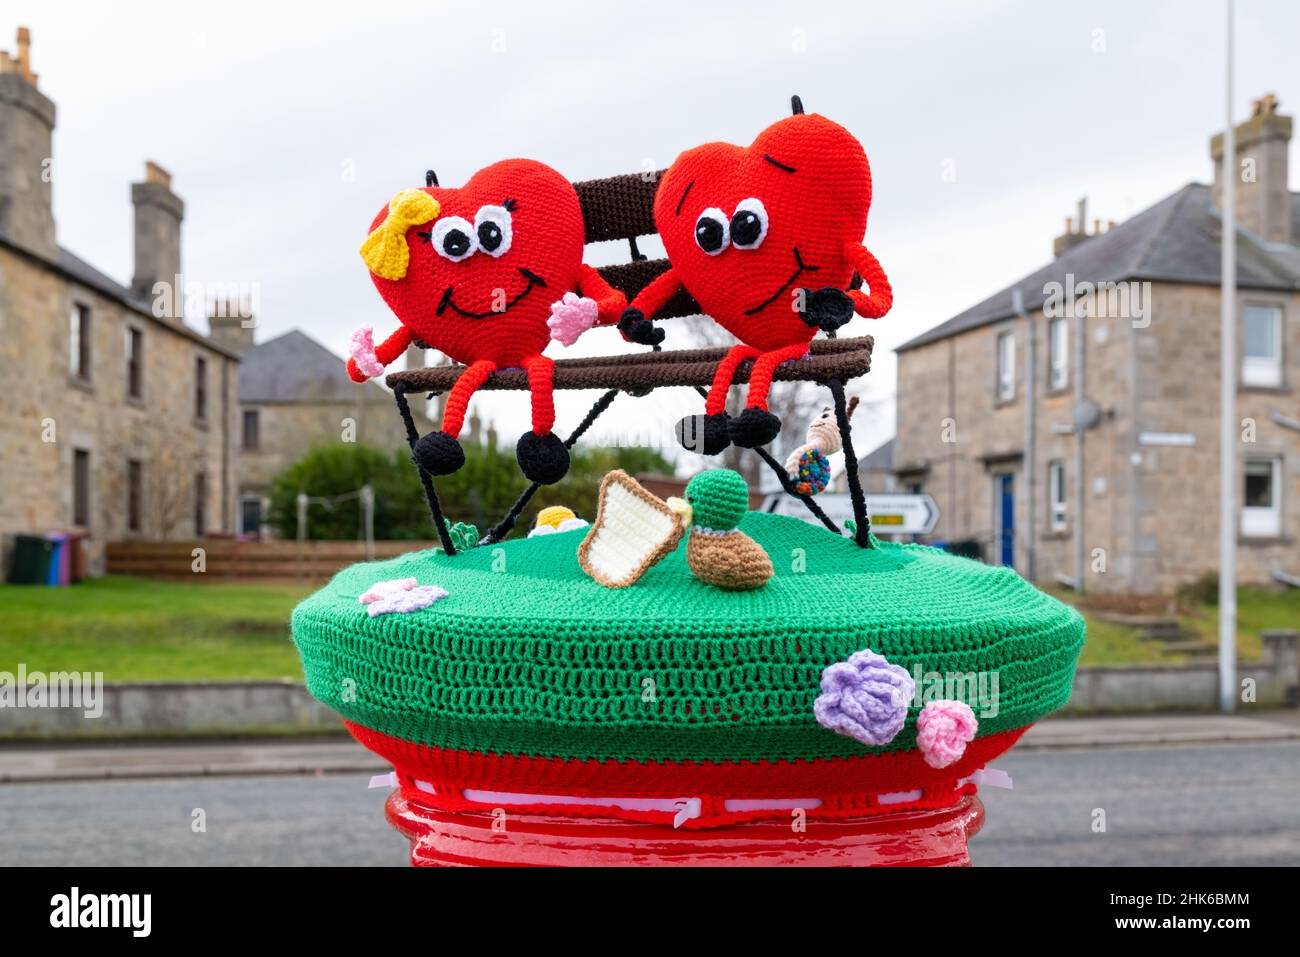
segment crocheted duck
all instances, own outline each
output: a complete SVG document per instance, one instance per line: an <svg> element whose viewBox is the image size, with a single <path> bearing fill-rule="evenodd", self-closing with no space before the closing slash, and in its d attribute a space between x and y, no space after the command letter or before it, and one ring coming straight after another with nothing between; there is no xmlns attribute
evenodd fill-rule
<svg viewBox="0 0 1300 957"><path fill-rule="evenodd" d="M743 591L762 587L773 577L774 569L770 558L760 545L736 527L748 509L749 491L744 479L733 470L717 469L699 473L687 484L685 500L673 497L667 504L682 517L682 522L689 530L686 558L688 567L699 580L725 590Z"/></svg>
<svg viewBox="0 0 1300 957"><path fill-rule="evenodd" d="M805 444L795 449L787 458L784 468L797 493L808 495L816 494L825 489L830 479L830 467L829 456L842 449L842 440L833 407L825 407L809 426L805 438ZM854 396L848 400L846 411L848 416L852 415L858 403L858 397Z"/></svg>

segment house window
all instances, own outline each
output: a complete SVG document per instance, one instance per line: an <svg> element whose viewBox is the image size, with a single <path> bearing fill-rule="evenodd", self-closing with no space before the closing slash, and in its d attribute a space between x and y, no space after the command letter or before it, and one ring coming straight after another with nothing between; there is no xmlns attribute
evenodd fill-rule
<svg viewBox="0 0 1300 957"><path fill-rule="evenodd" d="M127 464L127 527L129 531L138 532L142 529L142 516L141 512L143 485L143 471L142 462L132 458Z"/></svg>
<svg viewBox="0 0 1300 957"><path fill-rule="evenodd" d="M1067 507L1064 463L1059 460L1048 462L1048 492L1049 526L1053 531L1060 531L1066 529Z"/></svg>
<svg viewBox="0 0 1300 957"><path fill-rule="evenodd" d="M1244 463L1244 489L1241 514L1241 532L1244 536L1259 537L1275 537L1281 534L1280 492L1282 485L1281 471L1282 463L1280 458L1247 458Z"/></svg>
<svg viewBox="0 0 1300 957"><path fill-rule="evenodd" d="M243 413L242 444L243 450L254 451L258 449L260 440L259 431L259 415L258 410L246 410Z"/></svg>
<svg viewBox="0 0 1300 957"><path fill-rule="evenodd" d="M1069 332L1066 318L1055 318L1049 321L1048 330L1049 356L1048 383L1049 388L1055 390L1064 388L1068 382L1068 352Z"/></svg>
<svg viewBox="0 0 1300 957"><path fill-rule="evenodd" d="M207 525L207 473L200 472L195 475L194 488L194 533L197 538L206 535Z"/></svg>
<svg viewBox="0 0 1300 957"><path fill-rule="evenodd" d="M998 400L1005 401L1013 399L1015 394L1015 341L1014 334L1010 332L1004 332L997 337L997 380L996 393Z"/></svg>
<svg viewBox="0 0 1300 957"><path fill-rule="evenodd" d="M83 449L75 449L73 459L73 496L72 521L75 526L88 528L90 524L90 505L91 483L90 452Z"/></svg>
<svg viewBox="0 0 1300 957"><path fill-rule="evenodd" d="M1282 311L1278 306L1246 306L1243 315L1243 339L1242 384L1253 386L1280 386L1282 382Z"/></svg>
<svg viewBox="0 0 1300 957"><path fill-rule="evenodd" d="M203 357L198 355L195 359L195 367L194 414L196 419L200 421L207 421L207 360Z"/></svg>
<svg viewBox="0 0 1300 957"><path fill-rule="evenodd" d="M125 338L127 397L133 399L143 399L143 334L140 329L128 326Z"/></svg>
<svg viewBox="0 0 1300 957"><path fill-rule="evenodd" d="M70 318L69 337L70 347L70 371L75 378L88 382L91 380L92 360L91 315L89 307L80 303L74 303Z"/></svg>
<svg viewBox="0 0 1300 957"><path fill-rule="evenodd" d="M262 522L262 502L260 496L252 495L244 497L241 501L241 533L254 535L259 533Z"/></svg>

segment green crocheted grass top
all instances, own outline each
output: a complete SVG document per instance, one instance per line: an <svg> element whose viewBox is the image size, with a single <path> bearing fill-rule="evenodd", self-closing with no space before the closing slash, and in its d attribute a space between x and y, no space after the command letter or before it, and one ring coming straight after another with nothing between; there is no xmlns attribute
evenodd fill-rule
<svg viewBox="0 0 1300 957"><path fill-rule="evenodd" d="M575 556L585 530L515 540L451 556L432 550L347 568L295 610L291 625L311 694L355 723L415 743L490 753L569 758L652 760L746 760L838 757L913 748L917 704L904 728L888 746L873 749L818 725L812 712L823 669L866 647L921 675L997 673L997 714L980 716L979 736L1025 726L1066 703L1085 632L1078 612L1037 590L1009 569L991 567L923 546L880 543L869 550L795 518L749 513L739 527L767 549L777 574L763 589L729 593L701 583L686 568L684 543L630 588L608 590L583 573ZM357 598L376 582L407 577L446 589L448 596L420 611L371 617Z"/></svg>

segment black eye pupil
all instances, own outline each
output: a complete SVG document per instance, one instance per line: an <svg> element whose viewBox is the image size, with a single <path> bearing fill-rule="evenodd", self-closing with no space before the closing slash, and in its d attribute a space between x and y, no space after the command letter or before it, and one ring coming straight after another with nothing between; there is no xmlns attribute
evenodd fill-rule
<svg viewBox="0 0 1300 957"><path fill-rule="evenodd" d="M480 244L483 249L490 252L495 250L500 246L503 236L501 229L495 222L487 221L480 224L477 229L477 233Z"/></svg>
<svg viewBox="0 0 1300 957"><path fill-rule="evenodd" d="M750 210L741 210L734 215L731 224L731 233L733 241L736 245L743 246L751 245L758 240L762 229L761 221L756 213Z"/></svg>
<svg viewBox="0 0 1300 957"><path fill-rule="evenodd" d="M706 252L713 252L722 248L724 237L724 228L722 223L711 217L704 217L697 222L696 231L697 244Z"/></svg>
<svg viewBox="0 0 1300 957"><path fill-rule="evenodd" d="M454 257L464 255L470 249L470 239L461 229L451 229L445 236L443 242L443 249L449 255Z"/></svg>

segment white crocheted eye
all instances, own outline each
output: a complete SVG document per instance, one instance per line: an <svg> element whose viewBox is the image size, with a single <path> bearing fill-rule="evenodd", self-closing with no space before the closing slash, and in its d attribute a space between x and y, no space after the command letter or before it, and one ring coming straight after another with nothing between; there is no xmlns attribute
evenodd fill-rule
<svg viewBox="0 0 1300 957"><path fill-rule="evenodd" d="M757 249L765 239L768 229L768 215L762 201L752 196L739 202L730 222L730 239L737 248L748 249Z"/></svg>
<svg viewBox="0 0 1300 957"><path fill-rule="evenodd" d="M727 216L717 207L710 207L701 212L695 225L695 239L700 248L709 255L715 256L724 251L729 243L729 230Z"/></svg>
<svg viewBox="0 0 1300 957"><path fill-rule="evenodd" d="M471 256L479 247L474 227L462 217L451 216L437 219L431 231L430 240L439 255L453 262L459 262Z"/></svg>
<svg viewBox="0 0 1300 957"><path fill-rule="evenodd" d="M510 211L504 206L488 205L480 208L475 216L475 231L479 248L493 257L504 255L510 248L512 240L512 221Z"/></svg>

